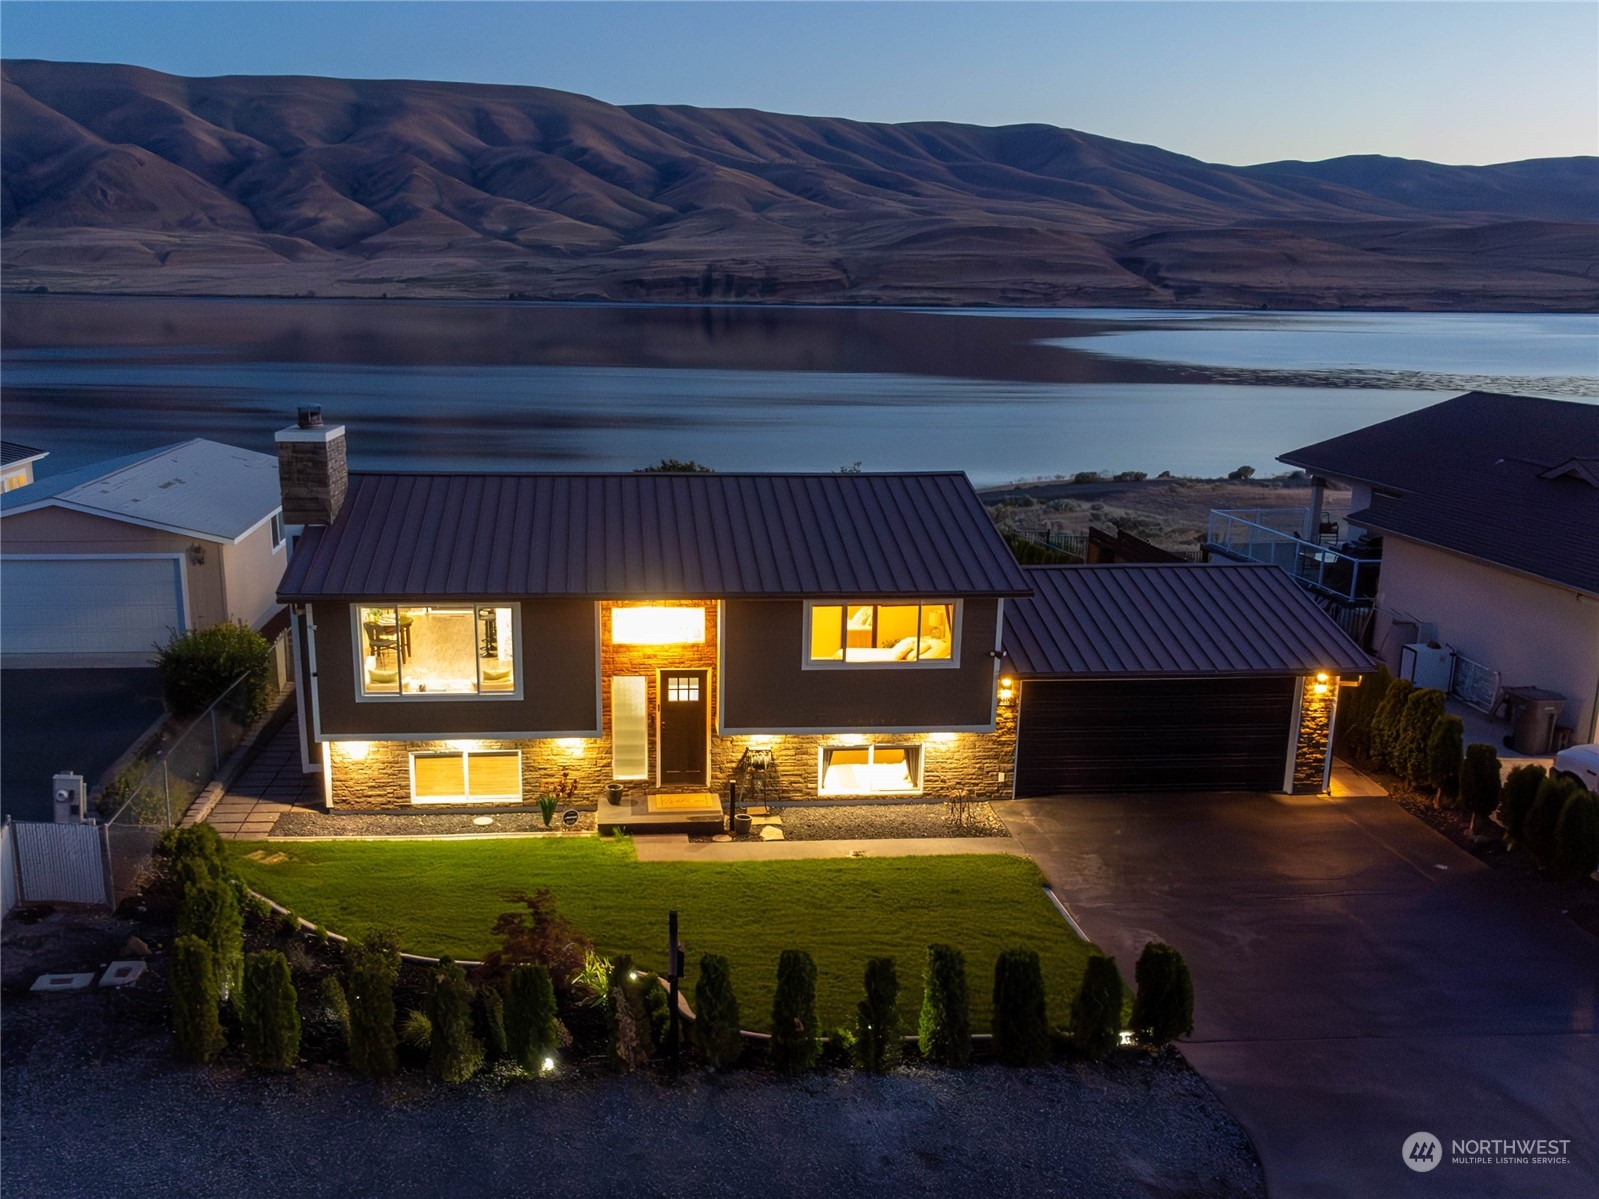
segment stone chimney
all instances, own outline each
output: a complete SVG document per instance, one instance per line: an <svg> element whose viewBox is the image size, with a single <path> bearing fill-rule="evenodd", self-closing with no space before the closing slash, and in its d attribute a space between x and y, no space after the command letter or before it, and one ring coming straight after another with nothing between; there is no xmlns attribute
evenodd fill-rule
<svg viewBox="0 0 1599 1199"><path fill-rule="evenodd" d="M308 405L299 407L296 426L279 431L275 436L278 459L284 523L292 525L327 525L335 519L345 499L348 486L348 469L343 425L324 427L320 406Z"/></svg>

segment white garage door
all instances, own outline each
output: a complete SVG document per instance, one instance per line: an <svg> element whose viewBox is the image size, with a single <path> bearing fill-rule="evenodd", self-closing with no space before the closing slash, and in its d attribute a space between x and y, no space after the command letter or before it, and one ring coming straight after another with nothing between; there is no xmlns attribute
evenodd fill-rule
<svg viewBox="0 0 1599 1199"><path fill-rule="evenodd" d="M0 561L0 651L9 659L16 655L90 654L105 658L127 654L130 664L143 664L151 658L153 647L166 642L172 630L184 631L180 559L174 557L43 559L8 557Z"/></svg>

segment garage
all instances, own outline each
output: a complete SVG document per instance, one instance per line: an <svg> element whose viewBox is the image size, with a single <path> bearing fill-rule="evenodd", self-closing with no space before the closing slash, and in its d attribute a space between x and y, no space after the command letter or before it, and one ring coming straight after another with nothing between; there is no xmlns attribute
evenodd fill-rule
<svg viewBox="0 0 1599 1199"><path fill-rule="evenodd" d="M172 631L185 629L181 558L175 555L143 555L124 557L5 557L0 564L4 574L5 601L0 613L0 641L7 655L54 654L136 657L141 664L151 659L154 647L165 643Z"/></svg>
<svg viewBox="0 0 1599 1199"><path fill-rule="evenodd" d="M1220 790L1315 791L1325 787L1339 682L1373 669L1370 660L1285 572L1273 566L1160 563L1027 568L1034 596L1006 602L1005 667L1020 678L1015 785L1017 797L1034 798L1075 792Z"/></svg>

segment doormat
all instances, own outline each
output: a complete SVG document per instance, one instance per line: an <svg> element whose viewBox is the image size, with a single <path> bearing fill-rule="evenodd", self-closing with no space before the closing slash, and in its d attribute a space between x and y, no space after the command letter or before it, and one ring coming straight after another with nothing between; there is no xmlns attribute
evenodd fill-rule
<svg viewBox="0 0 1599 1199"><path fill-rule="evenodd" d="M653 793L647 796L648 812L721 812L722 806L718 796L706 792L694 793Z"/></svg>

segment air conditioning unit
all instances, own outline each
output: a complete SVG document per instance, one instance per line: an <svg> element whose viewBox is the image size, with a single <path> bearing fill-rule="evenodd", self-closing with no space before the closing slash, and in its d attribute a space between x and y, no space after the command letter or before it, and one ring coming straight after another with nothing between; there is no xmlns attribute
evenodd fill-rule
<svg viewBox="0 0 1599 1199"><path fill-rule="evenodd" d="M1426 642L1418 642L1404 645L1401 649L1399 676L1409 680L1418 688L1429 688L1449 692L1452 684L1456 653L1453 647Z"/></svg>

